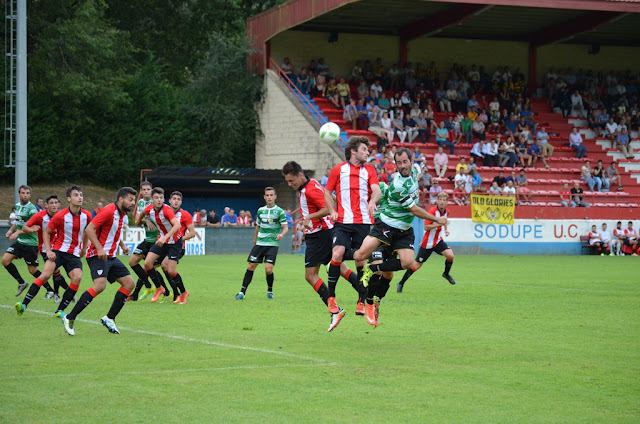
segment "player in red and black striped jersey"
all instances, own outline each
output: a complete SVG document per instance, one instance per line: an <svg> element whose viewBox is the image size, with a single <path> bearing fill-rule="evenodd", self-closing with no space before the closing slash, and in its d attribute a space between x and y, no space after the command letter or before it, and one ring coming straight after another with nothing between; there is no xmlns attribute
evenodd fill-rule
<svg viewBox="0 0 640 424"><path fill-rule="evenodd" d="M71 312L61 317L66 332L70 335L75 335L75 319L92 301L99 294L106 288L107 282L111 283L117 281L121 286L115 295L110 309L107 314L101 318L101 322L111 333L120 334L114 322L116 317L124 305L127 297L135 287L134 281L128 269L116 256L117 248L121 247L124 254L129 255L129 249L122 240L122 229L126 215L134 210L137 191L130 187L123 187L116 193L116 202L104 207L86 227L85 233L90 242L87 254L87 260L93 281L93 286L84 292Z"/></svg>
<svg viewBox="0 0 640 424"><path fill-rule="evenodd" d="M412 274L420 268L433 252L441 255L445 257L445 269L442 275L450 284L455 284L455 280L451 276L449 272L453 264L454 256L453 252L442 238L442 229L448 237L449 232L446 225L442 225L432 221L425 220L424 225L425 233L421 242L419 251L411 268L406 271L402 279L398 284L397 289L398 293L402 293L403 287L405 283ZM446 207L448 199L448 194L443 192L439 192L435 207L427 212L437 217L443 216L448 217L449 211Z"/></svg>

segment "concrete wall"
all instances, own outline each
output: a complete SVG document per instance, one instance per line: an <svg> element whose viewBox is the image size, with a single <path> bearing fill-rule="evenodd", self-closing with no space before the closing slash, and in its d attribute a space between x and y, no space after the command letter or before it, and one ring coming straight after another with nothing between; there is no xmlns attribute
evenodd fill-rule
<svg viewBox="0 0 640 424"><path fill-rule="evenodd" d="M267 71L265 78L266 91L265 102L260 113L260 124L264 137L256 141L256 169L281 169L287 161L295 160L305 169L314 170L316 176L322 176L327 166L336 164L344 160L337 155L329 146L319 141L315 121L311 120L306 112L297 106L297 101L288 91L285 85L281 83L273 71Z"/></svg>
<svg viewBox="0 0 640 424"><path fill-rule="evenodd" d="M356 60L374 60L379 57L387 69L394 63L399 61L399 37L340 33L337 43L328 43L328 33L289 30L277 35L271 39L271 56L280 64L288 55L297 70L302 66L307 65L311 59L322 57L336 75L349 75ZM512 71L518 68L526 77L528 73L528 43L507 41L468 40L439 38L418 38L408 43L408 61L428 65L431 61L435 61L441 73L447 71L453 63L484 65L487 72L492 73L499 65L509 65ZM537 73L540 81L549 68L565 68L601 70L640 70L640 48L602 46L599 55L588 55L589 45L555 44L538 48L537 65Z"/></svg>

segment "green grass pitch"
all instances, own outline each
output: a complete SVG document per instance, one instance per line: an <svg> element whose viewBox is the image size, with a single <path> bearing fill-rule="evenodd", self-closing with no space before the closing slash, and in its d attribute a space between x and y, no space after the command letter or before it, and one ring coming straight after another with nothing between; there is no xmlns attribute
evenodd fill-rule
<svg viewBox="0 0 640 424"><path fill-rule="evenodd" d="M59 320L52 317L56 305L40 293L21 318L14 313L16 283L3 269L0 278L0 422L57 423L224 423L443 422L634 422L640 420L640 284L638 258L579 256L571 257L457 256L451 273L459 283L452 287L441 276L444 259L435 256L407 282L403 294L396 294L397 275L381 307L380 326L372 329L363 318L354 315L356 294L344 279L338 283L338 304L349 311L336 330L328 334L329 316L324 305L303 278L303 257L281 254L275 268L274 300L267 300L263 268L259 266L244 301L233 301L244 275L246 255L186 257L178 267L191 294L187 305L158 304L142 301L127 304L116 320L122 334L112 336L98 321L108 310L117 288L110 286L78 318L75 337L67 336ZM81 292L90 286L87 264ZM26 277L26 267L21 263L18 270Z"/></svg>

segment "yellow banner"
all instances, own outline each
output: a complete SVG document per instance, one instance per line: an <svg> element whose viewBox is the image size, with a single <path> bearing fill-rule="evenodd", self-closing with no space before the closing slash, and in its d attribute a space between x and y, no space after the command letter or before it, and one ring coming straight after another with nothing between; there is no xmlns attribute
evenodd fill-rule
<svg viewBox="0 0 640 424"><path fill-rule="evenodd" d="M483 222L497 224L514 224L514 218L515 204L516 200L514 196L490 196L488 195L470 194L471 206L471 211L472 221L477 222Z"/></svg>

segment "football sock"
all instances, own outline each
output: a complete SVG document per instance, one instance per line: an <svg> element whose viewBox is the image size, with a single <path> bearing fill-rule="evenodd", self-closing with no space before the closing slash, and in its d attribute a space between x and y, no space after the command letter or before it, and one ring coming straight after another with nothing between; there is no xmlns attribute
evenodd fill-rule
<svg viewBox="0 0 640 424"><path fill-rule="evenodd" d="M5 266L6 269L13 278L17 280L19 284L23 284L24 282L15 264L11 263L10 264Z"/></svg>
<svg viewBox="0 0 640 424"><path fill-rule="evenodd" d="M340 276L340 268L341 262L337 262L331 259L328 271L328 287L329 297L335 297L335 290L338 280Z"/></svg>
<svg viewBox="0 0 640 424"><path fill-rule="evenodd" d="M68 288L63 295L61 302L58 308L58 310L64 310L69 304L73 299L77 292L79 288L79 285L73 284L74 283L70 284Z"/></svg>
<svg viewBox="0 0 640 424"><path fill-rule="evenodd" d="M27 293L22 303L26 306L30 303L32 299L36 296L40 288L43 284L42 280L40 278L36 278L32 284L31 284Z"/></svg>
<svg viewBox="0 0 640 424"><path fill-rule="evenodd" d="M53 288L48 283L47 281L46 284L45 282L43 286L47 291L48 292L53 292Z"/></svg>
<svg viewBox="0 0 640 424"><path fill-rule="evenodd" d="M452 260L446 259L445 262L445 268L444 272L447 276L449 273L453 263L453 258Z"/></svg>
<svg viewBox="0 0 640 424"><path fill-rule="evenodd" d="M176 273L176 275L174 277L176 281L176 284L180 292L180 293L184 293L186 291L181 275L178 273Z"/></svg>
<svg viewBox="0 0 640 424"><path fill-rule="evenodd" d="M355 250L353 249L346 249L343 255L343 261L349 260L353 260Z"/></svg>
<svg viewBox="0 0 640 424"><path fill-rule="evenodd" d="M158 288L162 287L165 289L165 293L169 293L169 290L161 276L154 267L150 269L146 270L146 274L150 277L157 289Z"/></svg>
<svg viewBox="0 0 640 424"><path fill-rule="evenodd" d="M274 274L272 273L270 274L266 274L266 279L268 288L268 292L272 292L273 290Z"/></svg>
<svg viewBox="0 0 640 424"><path fill-rule="evenodd" d="M61 288L65 290L69 288L64 278L61 274L60 271L55 271L53 275L54 289L54 291L57 295L60 287Z"/></svg>
<svg viewBox="0 0 640 424"><path fill-rule="evenodd" d="M373 298L376 294L377 292L380 279L381 275L375 274L370 278L367 288L367 292L366 299L367 304L373 304Z"/></svg>
<svg viewBox="0 0 640 424"><path fill-rule="evenodd" d="M176 299L180 294L177 287L176 282L172 276L171 276L166 272L164 272L166 278L172 288L173 292L173 299L176 300ZM167 292L165 292L165 296L166 295L170 294Z"/></svg>
<svg viewBox="0 0 640 424"><path fill-rule="evenodd" d="M326 285L321 278L313 286L314 289L318 294L325 304L326 306L328 303L328 289Z"/></svg>
<svg viewBox="0 0 640 424"><path fill-rule="evenodd" d="M115 321L115 318L124 306L127 297L131 292L123 287L121 287L116 293L111 307L108 313L107 312L107 317Z"/></svg>
<svg viewBox="0 0 640 424"><path fill-rule="evenodd" d="M136 283L136 286L134 290L131 295L132 297L137 298L139 297L139 294L144 284L146 284L142 281L144 280L138 279Z"/></svg>
<svg viewBox="0 0 640 424"><path fill-rule="evenodd" d="M244 276L242 286L240 292L244 294L246 293L246 290L252 280L254 271L247 269Z"/></svg>
<svg viewBox="0 0 640 424"><path fill-rule="evenodd" d="M361 282L358 274L354 273L350 268L345 275L345 279L347 279L355 290L359 293L359 302L364 302L367 295L367 290ZM363 269L359 266L359 270Z"/></svg>
<svg viewBox="0 0 640 424"><path fill-rule="evenodd" d="M378 285L377 295L379 299L381 299L385 297L389 289L391 280L384 277L385 276L380 276L380 279Z"/></svg>
<svg viewBox="0 0 640 424"><path fill-rule="evenodd" d="M380 264L370 265L370 269L374 272L383 271L398 271L403 269L401 263L400 259L390 259Z"/></svg>
<svg viewBox="0 0 640 424"><path fill-rule="evenodd" d="M140 264L135 265L130 268L133 270L140 280L149 282L148 281L147 274Z"/></svg>
<svg viewBox="0 0 640 424"><path fill-rule="evenodd" d="M67 319L71 320L75 320L78 314L82 312L92 301L97 295L97 294L92 287L83 293L73 309L67 316Z"/></svg>
<svg viewBox="0 0 640 424"><path fill-rule="evenodd" d="M414 266L407 270L406 271L399 283L402 285L411 277L416 270Z"/></svg>

